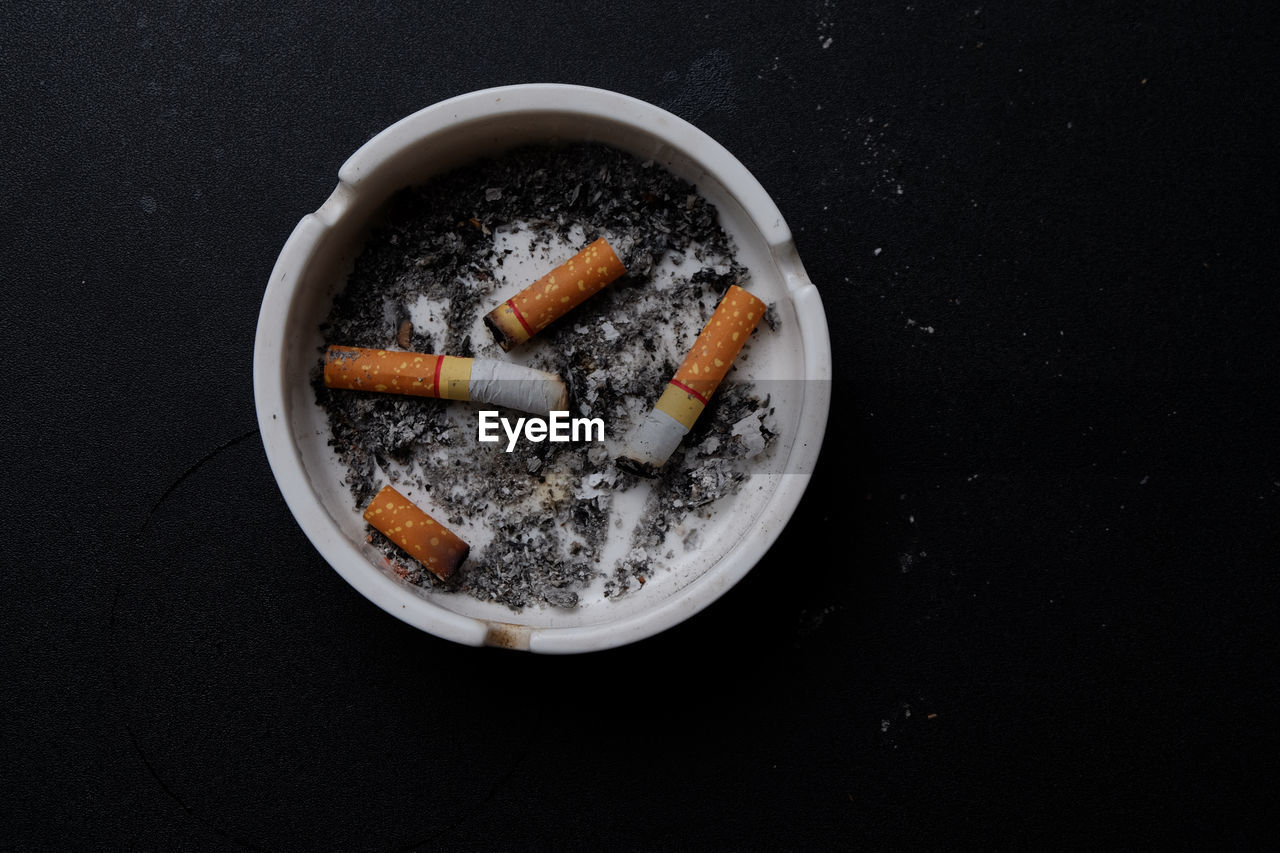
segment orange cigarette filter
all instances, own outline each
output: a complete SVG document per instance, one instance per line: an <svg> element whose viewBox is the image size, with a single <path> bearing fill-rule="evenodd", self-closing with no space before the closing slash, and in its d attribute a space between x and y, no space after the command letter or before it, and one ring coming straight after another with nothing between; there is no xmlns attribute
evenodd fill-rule
<svg viewBox="0 0 1280 853"><path fill-rule="evenodd" d="M335 388L384 392L456 400L469 400L468 389L473 359L465 358L342 346L331 346L327 349L324 370L325 385Z"/></svg>
<svg viewBox="0 0 1280 853"><path fill-rule="evenodd" d="M491 311L484 319L495 339L505 352L526 341L627 271L605 238L599 238L561 265Z"/></svg>
<svg viewBox="0 0 1280 853"><path fill-rule="evenodd" d="M440 579L447 579L468 556L470 548L466 543L388 484L376 495L364 512L364 519Z"/></svg>
<svg viewBox="0 0 1280 853"><path fill-rule="evenodd" d="M734 284L727 291L678 370L667 386L655 407L669 415L688 429L692 427L721 382L764 312L765 306L761 300Z"/></svg>

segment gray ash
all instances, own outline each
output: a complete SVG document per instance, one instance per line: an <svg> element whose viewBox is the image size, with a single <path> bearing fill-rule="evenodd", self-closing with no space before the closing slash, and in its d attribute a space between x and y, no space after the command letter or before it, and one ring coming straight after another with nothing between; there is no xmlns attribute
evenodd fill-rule
<svg viewBox="0 0 1280 853"><path fill-rule="evenodd" d="M747 475L742 460L758 455L773 444L777 434L767 425L773 412L767 398L762 401L752 393L751 386L739 382L721 386L682 444L664 466L646 502L645 509L631 536L629 552L614 568L603 590L608 598L631 591L633 581L642 584L653 572L669 533L690 513L735 491ZM691 547L696 543L686 540L685 547Z"/></svg>
<svg viewBox="0 0 1280 853"><path fill-rule="evenodd" d="M536 521L527 517L514 517L507 515L494 528L494 542L485 550L486 571L476 571L475 566L463 576L463 588L480 598L501 601L517 610L533 602L568 608L577 606L579 590L596 577L598 570L584 558L564 560L559 545L559 536L555 519L548 516Z"/></svg>
<svg viewBox="0 0 1280 853"><path fill-rule="evenodd" d="M599 143L521 148L456 170L394 196L369 238L321 331L325 344L397 349L411 327L408 350L504 359L478 321L494 304L513 254L510 234L526 234L531 255L549 269L586 243L604 235L629 272L522 347L533 365L564 377L575 416L603 417L616 441L651 407L725 290L748 279L711 205L691 186L660 167ZM611 565L604 563L605 541L615 520L612 493L636 487L637 478L617 470L606 447L596 443L525 444L515 453L477 451L474 407L432 399L327 389L318 363L312 379L317 401L328 414L332 446L344 467L355 507L362 510L385 478L425 491L424 508L453 528L482 524L493 540L476 547L449 585L438 581L375 530L369 539L387 555L396 572L409 583L461 591L517 609L533 605L576 607L580 592L604 574L606 595L619 595L660 569L666 537L691 512L705 513L713 502L738 488L748 460L773 443L767 401L758 400L749 384L726 382L654 485L626 556ZM765 322L776 331L776 311Z"/></svg>

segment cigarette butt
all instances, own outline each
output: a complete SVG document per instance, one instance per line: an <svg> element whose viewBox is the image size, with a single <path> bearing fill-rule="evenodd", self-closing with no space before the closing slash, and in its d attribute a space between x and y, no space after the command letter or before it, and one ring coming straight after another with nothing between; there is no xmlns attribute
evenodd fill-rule
<svg viewBox="0 0 1280 853"><path fill-rule="evenodd" d="M728 290L668 386L669 391L673 388L700 405L690 418L686 413L690 409L683 400L672 402L667 412L678 419L689 417L681 422L690 428L729 370L733 362L763 314L765 306L761 300L735 284Z"/></svg>
<svg viewBox="0 0 1280 853"><path fill-rule="evenodd" d="M614 250L604 238L599 238L561 265L491 311L484 319L496 342L506 351L526 341L585 300L625 273L625 269Z"/></svg>
<svg viewBox="0 0 1280 853"><path fill-rule="evenodd" d="M567 409L567 389L562 379L556 374L495 360L330 345L326 351L324 378L327 387L487 403L538 414Z"/></svg>
<svg viewBox="0 0 1280 853"><path fill-rule="evenodd" d="M654 476L699 417L766 309L763 302L735 284L726 293L649 415L633 432L623 453L616 462L625 469L647 476Z"/></svg>
<svg viewBox="0 0 1280 853"><path fill-rule="evenodd" d="M375 496L364 512L364 519L442 580L447 579L468 556L470 548L466 543L388 484Z"/></svg>

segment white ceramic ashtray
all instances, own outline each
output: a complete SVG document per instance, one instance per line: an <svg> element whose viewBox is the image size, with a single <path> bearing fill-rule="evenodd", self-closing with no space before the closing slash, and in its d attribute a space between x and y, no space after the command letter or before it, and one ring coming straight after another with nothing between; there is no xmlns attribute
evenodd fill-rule
<svg viewBox="0 0 1280 853"><path fill-rule="evenodd" d="M299 222L277 259L261 308L255 346L254 381L259 424L269 462L288 506L317 551L362 595L410 625L452 641L553 653L590 651L630 643L679 623L717 599L761 559L793 514L814 468L828 417L831 363L828 329L818 292L805 273L784 220L765 190L730 153L694 126L650 104L612 92L569 85L529 84L472 92L423 109L377 134L344 164L330 199ZM369 451L361 491L334 428L336 394L375 396L367 389L341 390L318 379L326 348L343 343L392 351L471 355L494 363L544 369L562 363L572 409L597 415L605 430L555 454L530 431L519 441L480 442L483 404L415 397L392 412L415 412L411 452ZM406 263L388 263L387 217L411 187L435 186L496 161L521 162L511 151L608 150L624 151L627 168L662 171L682 192L641 193L660 208L653 242L635 241L636 217L614 211L616 230L597 214L614 167L593 168L553 209L590 209L594 225L549 228L536 217L517 221L461 208L439 227L455 233L434 244L406 237ZM613 462L636 444L667 442L662 424L637 438L681 352L691 352L723 293L733 294L730 277L756 298L730 306L750 315L746 345L701 417L679 446L666 471L688 464L693 475L646 480ZM651 261L644 276L628 274L508 353L487 335L484 318L591 241L605 235ZM470 555L445 584L419 570L365 522L371 487L389 484L471 546ZM335 341L333 317L377 266L365 260L378 246L398 301L370 308L374 327L384 314L391 333L372 340ZM413 288L419 279L443 286L428 245L482 245L487 261L449 267L477 294L466 304ZM684 211L715 210L700 220L727 235L734 263L719 263L710 249L667 236L668 222L690 221ZM480 184L474 209L516 200L518 189ZM724 487L699 501L699 475ZM594 527L577 527L583 505L591 506ZM517 553L542 561L531 570L511 561ZM650 394L634 380L663 373ZM684 313L653 310L680 296ZM543 167L534 184L557 180ZM548 554L564 553L565 571ZM768 326L754 314L764 302ZM732 448L732 464L715 456ZM354 426L342 440L361 440Z"/></svg>

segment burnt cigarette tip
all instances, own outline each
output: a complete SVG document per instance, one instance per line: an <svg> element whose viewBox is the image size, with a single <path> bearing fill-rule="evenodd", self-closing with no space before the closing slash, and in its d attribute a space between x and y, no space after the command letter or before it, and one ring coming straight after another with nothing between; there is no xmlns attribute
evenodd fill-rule
<svg viewBox="0 0 1280 853"><path fill-rule="evenodd" d="M485 325L496 343L501 347L504 352L508 352L515 346L517 342L511 338L495 319L492 314L486 314L483 319Z"/></svg>
<svg viewBox="0 0 1280 853"><path fill-rule="evenodd" d="M653 479L657 477L660 472L660 468L650 463L645 462L623 455L615 458L615 463L618 468L626 472L648 479Z"/></svg>

